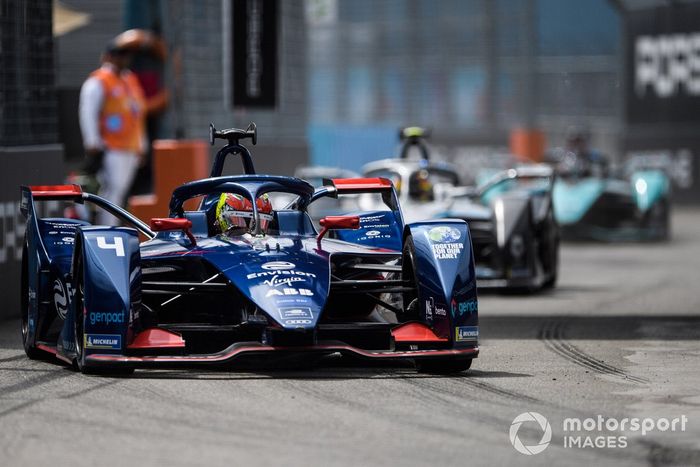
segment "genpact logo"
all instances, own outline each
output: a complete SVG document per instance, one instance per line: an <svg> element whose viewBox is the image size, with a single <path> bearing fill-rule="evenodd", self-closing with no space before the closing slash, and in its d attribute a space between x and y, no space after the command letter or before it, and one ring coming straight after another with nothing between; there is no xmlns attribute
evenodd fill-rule
<svg viewBox="0 0 700 467"><path fill-rule="evenodd" d="M91 325L100 324L104 324L109 325L113 323L117 323L122 324L125 322L125 312L116 312L112 313L106 312L89 312L89 321Z"/></svg>
<svg viewBox="0 0 700 467"><path fill-rule="evenodd" d="M511 425L509 434L511 443L516 450L521 453L527 455L533 455L538 454L545 450L551 442L552 434L551 426L546 418L542 415L536 412L526 412L517 416L513 421ZM535 445L525 446L519 438L517 433L524 422L535 422L539 425L543 432L542 436L539 442Z"/></svg>

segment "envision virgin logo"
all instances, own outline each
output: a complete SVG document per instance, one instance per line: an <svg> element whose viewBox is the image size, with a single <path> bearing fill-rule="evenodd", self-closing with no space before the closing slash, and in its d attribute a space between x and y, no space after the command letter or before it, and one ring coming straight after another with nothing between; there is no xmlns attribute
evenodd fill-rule
<svg viewBox="0 0 700 467"><path fill-rule="evenodd" d="M551 442L552 434L551 426L546 418L542 415L536 412L526 412L517 416L512 422L509 433L511 442L514 448L519 452L526 455L533 455L538 454L545 450ZM543 433L539 442L534 445L524 445L518 436L518 431L524 422L536 422L541 428Z"/></svg>
<svg viewBox="0 0 700 467"><path fill-rule="evenodd" d="M289 270L293 269L297 266L293 263L281 261L274 261L272 262L268 262L262 265L261 264L261 268L265 270Z"/></svg>

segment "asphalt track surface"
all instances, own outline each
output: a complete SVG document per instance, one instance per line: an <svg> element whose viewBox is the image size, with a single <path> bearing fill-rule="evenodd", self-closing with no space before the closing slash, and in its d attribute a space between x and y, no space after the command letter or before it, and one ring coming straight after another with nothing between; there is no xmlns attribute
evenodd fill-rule
<svg viewBox="0 0 700 467"><path fill-rule="evenodd" d="M470 371L462 376L441 377L418 374L409 366L363 366L331 358L313 370L139 371L127 378L83 376L56 362L28 361L21 350L18 321L0 322L0 466L25 465L170 465L330 465L700 465L700 211L677 210L673 218L673 241L668 244L569 244L563 247L560 284L553 292L537 296L480 296L482 352ZM687 417L685 431L655 431L651 433L603 431L564 433L563 419L600 416L606 418ZM524 412L538 412L548 419L552 432L551 443L542 453L528 456L515 451L508 437L513 418ZM626 437L627 447L563 447L569 435ZM534 422L525 422L516 433L525 446L537 445L544 431Z"/></svg>

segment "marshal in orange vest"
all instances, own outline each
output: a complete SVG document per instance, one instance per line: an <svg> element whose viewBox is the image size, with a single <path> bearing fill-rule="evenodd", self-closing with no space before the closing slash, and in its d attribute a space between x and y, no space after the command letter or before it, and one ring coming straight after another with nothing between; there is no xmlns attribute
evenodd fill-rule
<svg viewBox="0 0 700 467"><path fill-rule="evenodd" d="M100 114L100 132L107 149L128 151L136 153L142 152L142 139L144 138L145 100L142 90L135 75L128 71L123 71L120 76L108 68L100 68L90 75L100 80L103 86L104 94L104 100Z"/></svg>

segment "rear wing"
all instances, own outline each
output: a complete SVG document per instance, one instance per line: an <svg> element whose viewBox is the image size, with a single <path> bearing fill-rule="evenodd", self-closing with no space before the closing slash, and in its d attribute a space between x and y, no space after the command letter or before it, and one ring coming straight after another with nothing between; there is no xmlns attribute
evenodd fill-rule
<svg viewBox="0 0 700 467"><path fill-rule="evenodd" d="M82 197L82 188L78 185L73 184L69 185L36 185L28 187L31 195L35 199L39 198L48 200L67 199L78 199Z"/></svg>
<svg viewBox="0 0 700 467"><path fill-rule="evenodd" d="M389 179L383 178L338 178L334 179L324 179L324 186L333 186L338 194L350 194L393 192L393 184Z"/></svg>
<svg viewBox="0 0 700 467"><path fill-rule="evenodd" d="M154 238L155 235L148 225L124 209L99 196L84 192L79 185L73 184L71 185L48 185L20 186L21 195L20 206L20 211L24 217L28 219L33 218L36 212L34 205L35 201L53 201L57 200L77 203L81 204L88 202L108 212L140 232L149 238Z"/></svg>
<svg viewBox="0 0 700 467"><path fill-rule="evenodd" d="M383 178L336 178L332 179L324 179L323 186L316 189L308 204L325 197L337 198L342 195L380 194L383 203L393 211L403 226L403 217L401 213L400 206L393 184L389 179Z"/></svg>

